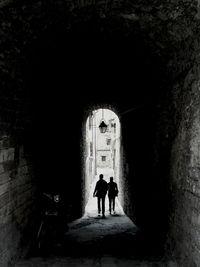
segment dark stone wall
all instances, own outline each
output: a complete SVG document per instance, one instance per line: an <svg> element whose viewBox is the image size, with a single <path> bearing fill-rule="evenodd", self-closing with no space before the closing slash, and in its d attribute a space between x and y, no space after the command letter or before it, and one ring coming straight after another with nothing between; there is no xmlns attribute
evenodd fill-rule
<svg viewBox="0 0 200 267"><path fill-rule="evenodd" d="M172 166L170 175L171 207L170 219L171 231L169 232L169 236L173 242L172 248L174 247L182 266L199 266L199 243L198 239L199 233L199 207L200 203L199 198L199 102L199 70L197 64L188 74L184 82L184 83L177 85L174 95L174 102L177 102L177 97L179 97L179 105L176 111L177 117L181 117L177 126L177 134L173 144L171 155L171 166ZM180 97L180 90L184 90L185 93Z"/></svg>
<svg viewBox="0 0 200 267"><path fill-rule="evenodd" d="M0 186L0 204L1 220L0 224L1 228L0 233L1 237L0 248L0 262L1 266L6 266L15 260L18 256L18 254L24 255L28 250L30 246L29 238L34 238L29 230L33 229L34 224L35 206L35 199L36 201L35 192L36 192L33 174L32 165L27 159L24 153L24 147L11 143L9 137L5 136L1 138L1 143L7 142L7 146L1 145L1 163Z"/></svg>
<svg viewBox="0 0 200 267"><path fill-rule="evenodd" d="M196 147L196 139L189 134L185 143L182 135L187 128L184 123L186 99L196 99L196 94L185 94L195 78L190 71L194 64L199 47L199 14L197 1L184 0L163 2L159 1L137 1L133 3L129 1L98 2L42 1L31 1L3 2L0 11L1 39L0 37L1 107L2 139L6 135L10 141L14 138L14 145L9 145L9 148L24 147L27 166L33 166L34 176L31 168L26 183L32 183L32 175L35 180L24 199L27 204L31 195L31 206L35 201L35 186L40 191L59 192L62 196L67 221L81 216L84 209L83 201L85 201L83 194L84 187L82 162L83 152L83 123L86 111L95 106L114 106L120 117L122 129L123 161L123 175L125 179L122 186L125 193L123 206L125 211L152 241L152 236L158 247L165 242L168 232L169 244L173 244L180 255L185 255L187 249L182 245L178 229L183 217L178 202L183 199L178 177L173 173L180 172L177 176L187 176L181 170L187 159L183 159L178 146L185 152L184 156L194 154L187 143L192 139ZM16 246L12 246L12 240L8 240L7 258L2 257L4 266L17 253L23 230L15 241ZM189 195L184 194L184 199L188 204L187 209L193 205ZM29 208L23 215L28 219L34 208ZM193 234L189 233L187 241L191 243L196 240ZM189 222L182 227L183 233L193 225ZM18 177L20 186L25 180L22 172ZM25 230L29 222L27 219L20 226ZM192 125L193 117L188 115L187 119ZM17 219L13 216L12 223L16 223ZM189 107L187 114L193 114ZM9 171L14 167L8 164ZM194 263L199 255L195 254ZM9 192L4 185L4 192ZM177 166L180 158L182 163ZM14 166L20 166L20 161Z"/></svg>
<svg viewBox="0 0 200 267"><path fill-rule="evenodd" d="M3 75L1 75L0 116L0 172L0 241L0 266L8 266L9 263L14 261L18 254L28 250L30 243L29 241L32 236L30 230L33 229L34 223L34 219L36 208L35 204L36 200L36 183L34 175L33 164L29 150L26 128L30 126L30 118L27 113L27 106L26 95L20 87L20 80L16 79L15 73L4 72L3 68Z"/></svg>

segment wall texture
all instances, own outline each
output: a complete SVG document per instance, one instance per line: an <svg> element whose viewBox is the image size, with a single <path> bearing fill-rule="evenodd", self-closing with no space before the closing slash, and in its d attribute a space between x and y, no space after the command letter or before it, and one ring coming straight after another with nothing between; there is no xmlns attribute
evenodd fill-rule
<svg viewBox="0 0 200 267"><path fill-rule="evenodd" d="M199 250L199 210L200 206L199 189L199 145L200 141L199 136L200 136L199 121L200 118L199 107L200 100L199 95L199 71L197 67L194 67L187 76L183 85L185 92L184 96L181 97L179 108L177 111L181 117L179 124L177 125L178 133L174 141L171 157L171 163L172 167L171 172L171 181L170 186L172 194L171 197L171 206L172 212L170 217L171 229L171 237L176 251L183 266L198 266L200 257ZM179 94L174 94L174 101ZM176 93L179 92L176 87Z"/></svg>
<svg viewBox="0 0 200 267"><path fill-rule="evenodd" d="M1 239L0 246L0 262L1 266L5 266L13 260L26 249L26 252L30 243L27 242L27 235L31 236L29 232L34 222L33 217L35 210L34 204L35 198L35 188L34 184L32 166L25 157L23 150L23 146L17 147L9 142L9 138L4 136L1 140L0 165L1 163L0 186L0 213L1 217L0 230Z"/></svg>

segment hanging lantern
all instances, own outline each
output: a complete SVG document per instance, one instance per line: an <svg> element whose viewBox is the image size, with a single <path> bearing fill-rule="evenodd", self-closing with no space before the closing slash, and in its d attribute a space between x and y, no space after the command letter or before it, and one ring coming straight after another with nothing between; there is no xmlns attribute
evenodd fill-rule
<svg viewBox="0 0 200 267"><path fill-rule="evenodd" d="M107 129L107 126L104 120L104 116L103 109L102 110L102 119L100 124L99 127L101 133L105 133Z"/></svg>
<svg viewBox="0 0 200 267"><path fill-rule="evenodd" d="M99 126L100 131L101 133L105 133L107 129L107 127L106 123L102 120Z"/></svg>

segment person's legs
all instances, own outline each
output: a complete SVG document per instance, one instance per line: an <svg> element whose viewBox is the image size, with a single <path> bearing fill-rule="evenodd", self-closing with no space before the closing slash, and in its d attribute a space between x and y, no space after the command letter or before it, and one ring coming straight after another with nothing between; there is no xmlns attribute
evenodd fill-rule
<svg viewBox="0 0 200 267"><path fill-rule="evenodd" d="M102 199L102 215L105 216L105 196L103 196Z"/></svg>
<svg viewBox="0 0 200 267"><path fill-rule="evenodd" d="M113 212L115 212L115 197L113 197Z"/></svg>
<svg viewBox="0 0 200 267"><path fill-rule="evenodd" d="M101 211L101 207L100 203L101 199L100 197L97 198L98 206L98 212L100 215Z"/></svg>
<svg viewBox="0 0 200 267"><path fill-rule="evenodd" d="M111 201L112 199L109 195L109 211L111 215Z"/></svg>

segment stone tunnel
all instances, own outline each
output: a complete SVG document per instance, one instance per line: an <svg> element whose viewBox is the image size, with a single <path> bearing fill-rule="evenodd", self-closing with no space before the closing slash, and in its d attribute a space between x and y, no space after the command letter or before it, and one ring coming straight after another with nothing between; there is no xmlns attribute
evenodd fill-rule
<svg viewBox="0 0 200 267"><path fill-rule="evenodd" d="M179 266L190 267L200 266L200 74L199 70L200 26L200 9L198 0L170 0L166 1L154 0L143 1L117 0L90 0L25 1L0 0L0 68L1 76L0 85L0 257L0 266L5 267L12 265L30 249L35 232L40 204L40 193L47 190L57 192L63 196L66 222L82 217L87 200L85 196L84 177L84 124L90 111L98 107L111 109L119 116L122 134L121 144L123 201L122 205L125 213L139 228L146 243L153 249L175 258Z"/></svg>

